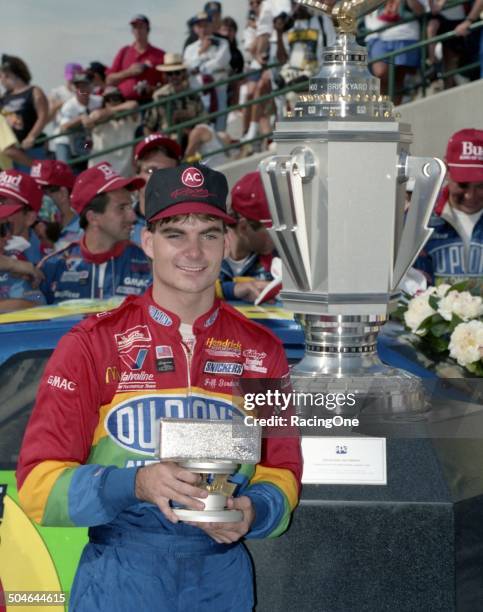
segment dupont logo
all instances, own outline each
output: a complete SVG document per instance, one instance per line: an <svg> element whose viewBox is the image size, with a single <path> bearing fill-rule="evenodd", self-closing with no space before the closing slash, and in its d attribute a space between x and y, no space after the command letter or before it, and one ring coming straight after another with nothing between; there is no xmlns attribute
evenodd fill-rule
<svg viewBox="0 0 483 612"><path fill-rule="evenodd" d="M186 396L167 393L167 394L153 393L131 397L111 409L104 420L106 431L115 444L132 452L144 455L154 455L156 448L160 417L220 420L232 420L234 416L238 417L242 416L240 410L232 403L224 399L212 397L209 393Z"/></svg>
<svg viewBox="0 0 483 612"><path fill-rule="evenodd" d="M181 178L182 183L186 186L192 188L196 188L201 187L204 183L204 178L202 172L198 169L194 167L189 167L183 171Z"/></svg>

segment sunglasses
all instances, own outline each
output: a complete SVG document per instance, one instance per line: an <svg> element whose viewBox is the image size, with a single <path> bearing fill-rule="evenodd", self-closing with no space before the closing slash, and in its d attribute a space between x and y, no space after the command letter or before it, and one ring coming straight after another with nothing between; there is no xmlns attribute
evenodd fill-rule
<svg viewBox="0 0 483 612"><path fill-rule="evenodd" d="M0 223L0 238L4 238L11 234L12 232L12 225L9 221L4 223Z"/></svg>
<svg viewBox="0 0 483 612"><path fill-rule="evenodd" d="M169 76L179 76L183 74L184 74L185 71L183 70L176 70L174 71L168 71L167 74Z"/></svg>

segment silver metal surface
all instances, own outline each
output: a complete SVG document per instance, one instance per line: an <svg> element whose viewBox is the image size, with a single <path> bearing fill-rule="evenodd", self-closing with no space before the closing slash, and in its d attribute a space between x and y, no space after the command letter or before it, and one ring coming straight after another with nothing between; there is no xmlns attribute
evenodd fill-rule
<svg viewBox="0 0 483 612"><path fill-rule="evenodd" d="M318 74L310 79L307 92L299 95L293 111L277 123L274 136L278 153L259 165L273 221L271 234L283 264L283 289L281 296L286 308L297 314L306 333L306 355L292 370L294 387L301 391L334 392L333 386L355 393L358 399L380 414L423 413L428 409L419 379L383 365L376 355L377 334L398 297L397 286L430 235L427 223L444 176L444 165L439 159L411 157L409 149L412 138L409 126L398 122L392 102L380 94L380 82L368 70L366 49L357 44L354 36L355 20L383 2L376 0L345 0L333 6L314 0L300 2L332 17L338 33L335 44L324 50L322 66ZM411 178L416 180L408 215L405 210L405 182Z"/></svg>
<svg viewBox="0 0 483 612"><path fill-rule="evenodd" d="M184 459L177 462L182 467L190 471L202 474L204 473L211 474L233 474L238 468L240 463L220 460L216 461L202 461L194 459Z"/></svg>
<svg viewBox="0 0 483 612"><path fill-rule="evenodd" d="M178 517L183 521L200 522L240 522L243 518L243 513L238 510L205 511L201 511L182 509L172 509Z"/></svg>
<svg viewBox="0 0 483 612"><path fill-rule="evenodd" d="M213 420L160 418L158 455L162 461L176 461L195 460L207 462L230 462L255 464L259 462L261 453L261 427L245 427L242 421L236 420Z"/></svg>

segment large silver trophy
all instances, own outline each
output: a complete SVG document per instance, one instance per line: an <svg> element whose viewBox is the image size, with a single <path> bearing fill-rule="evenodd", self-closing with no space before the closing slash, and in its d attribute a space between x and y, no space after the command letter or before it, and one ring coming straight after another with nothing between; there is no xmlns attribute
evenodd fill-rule
<svg viewBox="0 0 483 612"><path fill-rule="evenodd" d="M420 379L383 365L376 354L376 338L399 294L398 286L430 234L427 223L445 175L445 166L440 159L417 157L409 155L410 127L397 121L392 102L380 93L380 82L368 70L366 49L357 44L354 35L358 18L382 4L381 0L343 1L333 6L313 0L303 0L299 3L332 16L337 32L335 45L324 50L321 71L309 81L308 93L300 94L293 110L277 123L274 137L278 154L263 161L260 169L273 220L271 234L283 262L283 290L281 294L285 307L295 313L305 329L306 352L301 362L293 368L292 380L296 389L311 392L354 392L379 414L417 413L426 410ZM410 179L416 180L410 207L405 215L405 183Z"/></svg>

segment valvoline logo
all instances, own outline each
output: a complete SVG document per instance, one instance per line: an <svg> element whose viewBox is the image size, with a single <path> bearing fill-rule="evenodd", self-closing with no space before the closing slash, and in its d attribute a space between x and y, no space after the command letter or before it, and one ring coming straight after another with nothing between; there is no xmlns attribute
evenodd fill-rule
<svg viewBox="0 0 483 612"><path fill-rule="evenodd" d="M181 178L182 183L186 186L192 188L197 188L201 187L204 183L204 177L201 171L194 167L187 167L183 172Z"/></svg>
<svg viewBox="0 0 483 612"><path fill-rule="evenodd" d="M220 420L231 420L234 415L243 417L241 411L234 405L228 401L201 394L188 396L149 394L131 398L115 406L107 415L104 423L107 433L116 444L134 453L153 456L158 438L157 425L157 420L162 417L179 418L190 418Z"/></svg>

